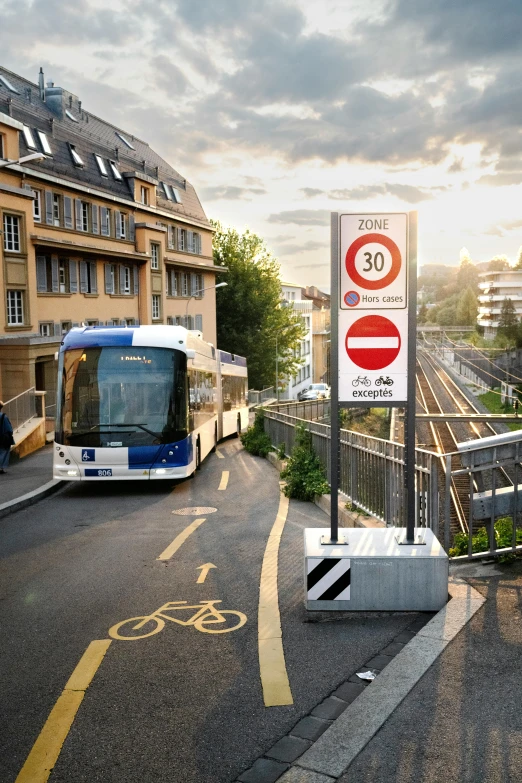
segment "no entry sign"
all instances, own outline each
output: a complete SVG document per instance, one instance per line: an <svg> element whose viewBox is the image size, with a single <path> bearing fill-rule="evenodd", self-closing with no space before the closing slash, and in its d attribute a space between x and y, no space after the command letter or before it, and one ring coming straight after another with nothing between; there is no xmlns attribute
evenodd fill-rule
<svg viewBox="0 0 522 783"><path fill-rule="evenodd" d="M350 360L359 367L368 370L378 370L388 367L398 356L401 344L401 335L395 324L387 318L377 315L368 315L355 321L348 330L346 336L346 351Z"/></svg>

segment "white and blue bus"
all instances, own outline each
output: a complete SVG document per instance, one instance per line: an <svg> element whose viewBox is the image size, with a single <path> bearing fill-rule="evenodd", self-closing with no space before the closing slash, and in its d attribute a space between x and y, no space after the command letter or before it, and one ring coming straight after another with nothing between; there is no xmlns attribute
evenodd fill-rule
<svg viewBox="0 0 522 783"><path fill-rule="evenodd" d="M91 327L73 328L64 338L59 355L57 406L53 469L54 478L72 481L106 479L176 479L191 476L220 439L241 431L248 423L246 359L217 349L203 340L200 332L188 331L180 326L146 326L135 327Z"/></svg>

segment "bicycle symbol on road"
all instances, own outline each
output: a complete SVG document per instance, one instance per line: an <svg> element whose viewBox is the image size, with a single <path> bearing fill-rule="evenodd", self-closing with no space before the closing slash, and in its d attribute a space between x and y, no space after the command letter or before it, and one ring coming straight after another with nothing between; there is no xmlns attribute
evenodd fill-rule
<svg viewBox="0 0 522 783"><path fill-rule="evenodd" d="M219 600L204 601L196 605L188 605L186 601L180 601L168 602L150 615L129 618L114 625L109 630L109 634L113 639L122 640L135 640L147 638L163 630L166 620L185 626L192 626L197 630L204 633L226 633L237 630L247 622L247 616L239 611L218 609L215 605L222 602ZM192 616L184 620L166 613L180 610L196 610Z"/></svg>
<svg viewBox="0 0 522 783"><path fill-rule="evenodd" d="M369 386L371 385L371 382L369 378L365 376L358 376L358 377L352 380L352 386L356 387L360 385Z"/></svg>

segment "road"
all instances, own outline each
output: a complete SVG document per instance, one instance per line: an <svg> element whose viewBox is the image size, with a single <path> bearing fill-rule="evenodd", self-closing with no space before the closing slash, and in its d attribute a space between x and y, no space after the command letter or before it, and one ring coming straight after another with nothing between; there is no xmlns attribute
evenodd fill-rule
<svg viewBox="0 0 522 783"><path fill-rule="evenodd" d="M70 484L53 497L1 520L0 619L3 639L0 654L0 782L46 780L40 769L51 766L50 783L168 781L172 783L226 783L233 781L304 716L415 619L411 614L310 616L303 607L302 540L304 527L327 527L327 518L314 505L297 502L281 503L278 474L267 461L249 456L235 439L223 442L194 479L178 483L114 483ZM197 607L203 601L222 601L215 606L242 614L229 616L231 623L246 622L227 633L208 633L223 625L203 621L201 627L166 621L161 632L143 636L159 626L151 620L141 629L142 638L123 640L108 631L128 618L150 615L170 601ZM266 658L266 645L259 645L258 633L272 638L273 609L281 608L282 658ZM270 604L264 629L257 628L260 590ZM279 577L274 586L274 534L274 523L282 532L278 555ZM57 728L64 740L55 765L52 756ZM72 701L77 706L64 716L56 713ZM86 650L98 652L96 662L85 661ZM119 633L138 634L128 624ZM185 622L199 610L184 611ZM261 682L260 671L274 682ZM42 732L48 718L55 723Z"/></svg>

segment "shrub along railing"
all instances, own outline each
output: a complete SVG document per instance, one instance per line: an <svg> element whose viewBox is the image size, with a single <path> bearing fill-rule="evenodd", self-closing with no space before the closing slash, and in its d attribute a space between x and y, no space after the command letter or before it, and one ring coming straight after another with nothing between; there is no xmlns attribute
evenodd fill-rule
<svg viewBox="0 0 522 783"><path fill-rule="evenodd" d="M404 445L346 430L341 430L340 449L340 489L354 505L389 525L404 526ZM297 423L303 423L312 434L313 447L325 469L330 482L330 425L308 420L283 412L271 406L265 409L264 425L273 445L285 443L286 453L290 454L295 442L295 428ZM439 518L438 467L439 457L435 453L416 448L417 526L431 527L437 535Z"/></svg>

